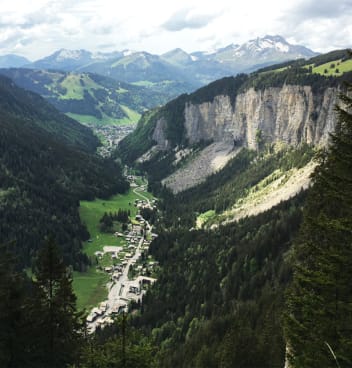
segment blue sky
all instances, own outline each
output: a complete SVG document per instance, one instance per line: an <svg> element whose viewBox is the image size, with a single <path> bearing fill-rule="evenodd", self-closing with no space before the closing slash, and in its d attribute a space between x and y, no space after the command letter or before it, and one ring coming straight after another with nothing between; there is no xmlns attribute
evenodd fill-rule
<svg viewBox="0 0 352 368"><path fill-rule="evenodd" d="M61 48L109 52L122 49L143 50L159 54L177 47L182 48L186 51L209 50L225 46L231 43L239 44L254 38L266 35L282 35L291 43L304 45L316 51L323 52L340 48L352 47L352 0L240 0L180 0L176 1L158 0L27 0L3 0L0 9L0 54L14 53L25 56L33 60L43 57Z"/></svg>

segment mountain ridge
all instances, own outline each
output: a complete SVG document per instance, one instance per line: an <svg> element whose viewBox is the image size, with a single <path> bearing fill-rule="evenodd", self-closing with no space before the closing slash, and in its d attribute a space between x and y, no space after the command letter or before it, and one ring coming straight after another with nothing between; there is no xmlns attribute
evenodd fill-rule
<svg viewBox="0 0 352 368"><path fill-rule="evenodd" d="M199 87L222 77L255 70L259 66L265 66L280 62L305 57L313 57L316 53L302 46L291 45L280 36L267 36L255 39L239 45L231 44L213 51L196 51L188 53L180 49L171 50L160 55L153 54L145 51L137 51L125 50L106 53L95 53L85 50L71 50L61 49L48 56L25 65L26 68L43 69L52 69L68 71L97 73L128 83L143 83L152 89L158 89L164 92L170 91L174 83L177 87L181 82L183 90L179 93L192 91Z"/></svg>

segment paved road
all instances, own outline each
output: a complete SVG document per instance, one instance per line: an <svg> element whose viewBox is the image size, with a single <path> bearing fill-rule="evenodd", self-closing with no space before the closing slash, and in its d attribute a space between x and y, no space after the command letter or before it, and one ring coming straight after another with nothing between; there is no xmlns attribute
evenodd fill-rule
<svg viewBox="0 0 352 368"><path fill-rule="evenodd" d="M139 196L145 200L146 200L149 205L150 205L150 200L145 196L138 191L139 188L140 190L140 187L138 187L134 189L133 192L138 196Z"/></svg>
<svg viewBox="0 0 352 368"><path fill-rule="evenodd" d="M118 281L113 284L109 292L108 299L108 311L114 310L119 303L125 301L120 299L127 299L127 295L129 291L129 286L132 282L128 280L128 273L131 265L137 261L141 256L141 247L143 243L143 238L141 238L136 249L135 253L123 270L123 272Z"/></svg>

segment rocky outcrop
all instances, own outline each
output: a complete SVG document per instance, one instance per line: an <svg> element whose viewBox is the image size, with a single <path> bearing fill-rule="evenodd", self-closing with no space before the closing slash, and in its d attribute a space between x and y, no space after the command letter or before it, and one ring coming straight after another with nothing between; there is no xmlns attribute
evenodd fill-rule
<svg viewBox="0 0 352 368"><path fill-rule="evenodd" d="M174 193L180 192L197 185L204 181L208 176L223 168L231 158L235 157L239 150L234 149L232 143L220 142L216 142L211 144L199 152L195 154L193 158L188 159L188 161L185 165L163 180L162 184L169 188Z"/></svg>
<svg viewBox="0 0 352 368"><path fill-rule="evenodd" d="M253 149L257 147L257 135L259 130L264 141L268 143L283 142L291 145L295 145L306 142L318 145L326 143L330 133L334 128L336 121L334 107L337 101L338 92L336 88L327 88L323 94L315 95L310 86L298 86L286 85L281 88L269 88L257 91L252 88L243 93L237 95L233 105L230 96L217 96L213 101L197 105L189 103L185 105L185 122L186 136L191 144L204 140L223 141L227 142L234 141L237 145L246 146Z"/></svg>
<svg viewBox="0 0 352 368"><path fill-rule="evenodd" d="M160 150L164 150L168 149L169 145L169 143L167 139L166 138L165 132L166 126L166 120L163 118L161 118L157 120L155 128L153 133L152 138L157 144L157 148Z"/></svg>

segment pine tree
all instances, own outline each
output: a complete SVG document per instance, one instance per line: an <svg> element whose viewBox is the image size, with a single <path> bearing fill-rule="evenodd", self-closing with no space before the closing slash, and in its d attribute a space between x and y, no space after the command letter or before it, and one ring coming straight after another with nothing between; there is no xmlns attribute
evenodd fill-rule
<svg viewBox="0 0 352 368"><path fill-rule="evenodd" d="M24 279L20 273L16 269L16 262L14 257L9 250L12 244L0 246L0 366L9 368L14 367L25 367L25 340L24 336L25 316L25 312L23 307L25 298L24 285Z"/></svg>
<svg viewBox="0 0 352 368"><path fill-rule="evenodd" d="M57 247L53 240L49 240L39 253L35 271L34 292L32 304L30 307L30 317L33 323L32 346L32 359L35 367L44 367L48 368L57 367L63 367L73 362L79 351L83 335L83 324L81 320L82 315L76 311L76 298L72 289L72 279L70 274L64 264Z"/></svg>
<svg viewBox="0 0 352 368"><path fill-rule="evenodd" d="M352 361L352 173L352 100L348 95L343 95L340 100L344 102L345 108L337 107L338 121L335 133L331 137L330 149L320 156L320 162L313 176L313 187L310 193L300 234L294 253L294 272L292 284L287 294L287 314L285 320L285 325L288 348L288 357L292 367L308 368L323 367L352 367Z"/></svg>

